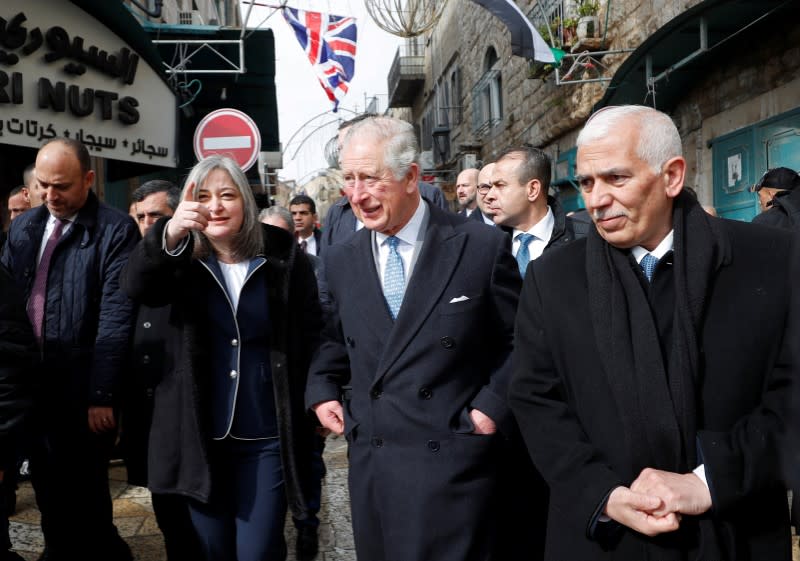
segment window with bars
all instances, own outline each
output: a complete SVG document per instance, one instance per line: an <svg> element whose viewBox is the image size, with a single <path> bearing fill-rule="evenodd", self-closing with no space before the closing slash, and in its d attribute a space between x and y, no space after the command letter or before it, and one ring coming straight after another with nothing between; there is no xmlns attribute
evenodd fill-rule
<svg viewBox="0 0 800 561"><path fill-rule="evenodd" d="M494 48L490 46L484 58L484 74L472 90L472 103L473 113L472 128L473 132L480 134L484 133L502 121L503 112L502 99L502 76L498 57Z"/></svg>

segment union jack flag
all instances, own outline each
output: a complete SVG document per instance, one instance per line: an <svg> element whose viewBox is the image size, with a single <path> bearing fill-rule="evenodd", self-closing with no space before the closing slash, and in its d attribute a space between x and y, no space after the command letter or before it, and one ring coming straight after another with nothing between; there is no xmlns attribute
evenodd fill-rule
<svg viewBox="0 0 800 561"><path fill-rule="evenodd" d="M350 81L354 74L357 35L356 18L346 17L288 8L283 8L283 14L287 22L291 25L300 44L304 50L325 92L334 105L333 112L337 111L339 102L348 91Z"/></svg>

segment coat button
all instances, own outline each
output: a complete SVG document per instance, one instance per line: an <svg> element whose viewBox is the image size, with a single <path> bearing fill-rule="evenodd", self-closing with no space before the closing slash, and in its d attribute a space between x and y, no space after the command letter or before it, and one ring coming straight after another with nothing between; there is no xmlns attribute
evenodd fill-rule
<svg viewBox="0 0 800 561"><path fill-rule="evenodd" d="M144 355L142 358L142 363L144 364L148 364L150 363L150 359L149 355Z"/></svg>
<svg viewBox="0 0 800 561"><path fill-rule="evenodd" d="M237 371L235 370L231 370L229 374L229 376L231 379L235 379L237 376Z"/></svg>
<svg viewBox="0 0 800 561"><path fill-rule="evenodd" d="M383 446L383 439L380 437L373 437L371 440L372 445L377 448L379 448Z"/></svg>
<svg viewBox="0 0 800 561"><path fill-rule="evenodd" d="M347 337L346 340L347 347L354 348L355 344L355 340L350 337Z"/></svg>
<svg viewBox="0 0 800 561"><path fill-rule="evenodd" d="M235 347L238 346L239 343L237 339L232 339L231 342L231 346Z"/></svg>
<svg viewBox="0 0 800 561"><path fill-rule="evenodd" d="M143 327L146 329L147 329L151 328L152 324L150 323L152 322L146 321L143 323Z"/></svg>
<svg viewBox="0 0 800 561"><path fill-rule="evenodd" d="M446 349L450 349L454 347L455 345L455 341L452 337L448 336L443 336L440 340L441 345Z"/></svg>
<svg viewBox="0 0 800 561"><path fill-rule="evenodd" d="M374 399L379 399L383 394L382 388L378 386L378 387L373 388L370 392L370 396Z"/></svg>
<svg viewBox="0 0 800 561"><path fill-rule="evenodd" d="M427 387L423 387L419 390L418 394L420 398L426 400L431 399L432 395L432 391Z"/></svg>
<svg viewBox="0 0 800 561"><path fill-rule="evenodd" d="M437 441L433 440L429 440L427 443L428 448L433 452L438 452L440 449L440 443Z"/></svg>

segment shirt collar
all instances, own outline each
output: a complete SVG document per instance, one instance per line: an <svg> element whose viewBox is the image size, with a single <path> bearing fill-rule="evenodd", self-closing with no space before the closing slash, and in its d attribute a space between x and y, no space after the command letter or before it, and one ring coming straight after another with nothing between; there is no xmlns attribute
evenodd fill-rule
<svg viewBox="0 0 800 561"><path fill-rule="evenodd" d="M416 244L425 213L425 207L421 198L419 198L416 210L410 219L402 229L398 231L395 235L399 240L412 246ZM376 240L379 248L389 236L376 231Z"/></svg>
<svg viewBox="0 0 800 561"><path fill-rule="evenodd" d="M57 218L51 214L48 213L48 217L47 226L54 226L56 222ZM68 217L64 218L64 220L66 220L71 223L73 223L77 217L77 213L74 213L74 214Z"/></svg>
<svg viewBox="0 0 800 561"><path fill-rule="evenodd" d="M636 246L630 249L632 254L639 264L647 253L653 255L656 259L660 260L665 254L673 249L674 230L671 230L667 235L654 250L649 251L640 246Z"/></svg>
<svg viewBox="0 0 800 561"><path fill-rule="evenodd" d="M540 240L547 242L550 240L555 222L554 215L550 206L548 206L546 215L530 228L527 233L531 234ZM521 234L527 232L514 228L512 236L514 240Z"/></svg>

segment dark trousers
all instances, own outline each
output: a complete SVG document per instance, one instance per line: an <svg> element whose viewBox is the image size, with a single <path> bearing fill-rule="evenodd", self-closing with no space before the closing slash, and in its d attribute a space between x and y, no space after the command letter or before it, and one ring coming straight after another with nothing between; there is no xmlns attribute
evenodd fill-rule
<svg viewBox="0 0 800 561"><path fill-rule="evenodd" d="M168 561L197 561L203 559L203 553L191 519L187 498L177 495L152 493L152 503L155 516L159 528L163 534Z"/></svg>
<svg viewBox="0 0 800 561"><path fill-rule="evenodd" d="M231 439L215 442L212 447L211 462L213 485L211 497L207 504L196 501L189 502L191 517L207 561L280 561L286 558L287 551L283 533L287 507L280 455L280 444L278 438L264 440L244 441Z"/></svg>
<svg viewBox="0 0 800 561"><path fill-rule="evenodd" d="M110 495L108 477L109 459L115 437L113 433L97 435L89 430L87 412L72 415L55 413L43 423L36 426L31 447L31 479L41 517L41 524L49 559L73 559L113 561L130 559L130 551L119 536L113 523L112 500ZM81 515L76 517L76 509L80 509Z"/></svg>
<svg viewBox="0 0 800 561"><path fill-rule="evenodd" d="M308 473L309 480L305 483L304 487L307 491L306 505L308 510L309 516L304 520L293 519L294 526L298 529L302 527L318 528L320 523L319 519L317 515L321 507L321 493L322 481L326 474L326 469L323 457L325 447L326 439L315 432L312 433L312 449L311 468Z"/></svg>

